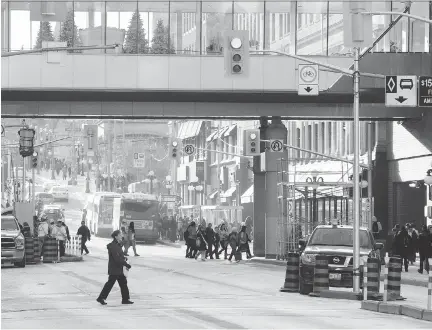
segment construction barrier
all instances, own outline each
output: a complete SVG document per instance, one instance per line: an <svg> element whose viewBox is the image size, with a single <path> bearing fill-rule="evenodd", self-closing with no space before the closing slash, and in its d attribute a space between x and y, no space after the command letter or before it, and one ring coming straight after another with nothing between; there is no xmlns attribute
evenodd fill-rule
<svg viewBox="0 0 432 330"><path fill-rule="evenodd" d="M378 295L380 291L380 260L377 258L369 258L368 257L366 266L367 272L366 282L364 282L363 286L367 286L367 297L373 297Z"/></svg>
<svg viewBox="0 0 432 330"><path fill-rule="evenodd" d="M427 308L428 310L432 310L432 258L430 258L428 259L429 263L429 267L428 284L428 293Z"/></svg>
<svg viewBox="0 0 432 330"><path fill-rule="evenodd" d="M25 260L26 264L33 264L34 262L34 238L30 237L25 237Z"/></svg>
<svg viewBox="0 0 432 330"><path fill-rule="evenodd" d="M389 257L387 252L384 258L385 262L384 277L384 287L383 302L386 303L387 303L388 299L388 271Z"/></svg>
<svg viewBox="0 0 432 330"><path fill-rule="evenodd" d="M81 242L82 236L80 235L75 235L70 237L70 241L66 241L65 244L65 252L67 255L80 256L81 254Z"/></svg>
<svg viewBox="0 0 432 330"><path fill-rule="evenodd" d="M37 237L35 237L34 240L33 244L34 246L34 261L35 263L39 263L41 258L41 253L39 245L39 242Z"/></svg>
<svg viewBox="0 0 432 330"><path fill-rule="evenodd" d="M319 296L320 291L329 290L329 277L328 260L328 256L322 255L317 255L315 259L314 275L313 288L313 292L309 296Z"/></svg>
<svg viewBox="0 0 432 330"><path fill-rule="evenodd" d="M362 260L363 268L363 299L364 301L368 300L368 265L366 261L365 263L363 259L360 260Z"/></svg>
<svg viewBox="0 0 432 330"><path fill-rule="evenodd" d="M43 255L43 263L50 263L54 262L55 263L59 261L59 246L58 242L55 238L51 238L47 237L45 241Z"/></svg>
<svg viewBox="0 0 432 330"><path fill-rule="evenodd" d="M390 257L388 268L388 298L396 298L396 299L400 297L401 289L401 281L402 263L402 259L397 257Z"/></svg>
<svg viewBox="0 0 432 330"><path fill-rule="evenodd" d="M279 290L282 292L298 292L299 290L299 268L300 258L298 253L290 253L292 252L288 253L286 271L284 286Z"/></svg>

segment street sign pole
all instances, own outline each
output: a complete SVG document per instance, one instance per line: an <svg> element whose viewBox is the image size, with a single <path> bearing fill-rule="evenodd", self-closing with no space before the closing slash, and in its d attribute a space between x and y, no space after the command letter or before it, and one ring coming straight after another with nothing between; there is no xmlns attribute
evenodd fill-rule
<svg viewBox="0 0 432 330"><path fill-rule="evenodd" d="M360 251L359 236L360 214L359 206L360 206L359 190L360 186L359 179L359 170L360 166L359 162L360 144L360 132L359 109L360 105L359 92L360 77L359 68L359 64L360 48L355 46L354 50L355 54L354 65L354 104L353 108L354 134L354 155L353 178L353 209L354 213L353 236L353 291L357 294L360 290Z"/></svg>

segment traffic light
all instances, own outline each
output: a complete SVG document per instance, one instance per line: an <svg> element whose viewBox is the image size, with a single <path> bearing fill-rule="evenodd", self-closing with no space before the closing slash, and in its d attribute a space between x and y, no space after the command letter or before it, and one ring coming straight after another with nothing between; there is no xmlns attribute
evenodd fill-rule
<svg viewBox="0 0 432 330"><path fill-rule="evenodd" d="M33 168L37 168L38 164L38 158L37 160L38 153L36 152L34 152L32 156L32 166Z"/></svg>
<svg viewBox="0 0 432 330"><path fill-rule="evenodd" d="M170 154L172 159L174 159L179 160L181 156L180 152L181 150L181 140L179 139L173 139L170 144Z"/></svg>
<svg viewBox="0 0 432 330"><path fill-rule="evenodd" d="M225 72L226 76L248 76L249 70L249 31L245 31L239 30L240 31L228 30L225 35L224 55L225 63Z"/></svg>
<svg viewBox="0 0 432 330"><path fill-rule="evenodd" d="M246 156L259 156L260 154L260 130L258 129L248 129L244 131L244 139L243 137L244 144L244 148L243 148L245 157Z"/></svg>

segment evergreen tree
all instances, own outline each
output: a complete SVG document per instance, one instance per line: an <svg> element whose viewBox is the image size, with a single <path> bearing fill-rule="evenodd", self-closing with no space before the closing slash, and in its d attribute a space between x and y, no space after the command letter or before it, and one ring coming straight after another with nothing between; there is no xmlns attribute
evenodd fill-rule
<svg viewBox="0 0 432 330"><path fill-rule="evenodd" d="M74 14L73 10L70 10L67 14L65 22L62 22L59 39L60 42L65 42L67 43L67 47L78 47L82 46L82 42L79 36L77 27L74 23Z"/></svg>
<svg viewBox="0 0 432 330"><path fill-rule="evenodd" d="M50 22L40 22L40 28L38 32L37 37L36 43L34 47L34 49L41 49L42 47L42 41L54 41L54 37L52 29Z"/></svg>
<svg viewBox="0 0 432 330"><path fill-rule="evenodd" d="M173 45L170 41L170 46L168 50L168 36L169 36L168 32L168 28L164 27L163 21L164 20L160 19L157 22L156 28L154 31L152 41L152 53L157 54L174 54L175 50Z"/></svg>
<svg viewBox="0 0 432 330"><path fill-rule="evenodd" d="M126 34L124 45L124 53L134 54L141 53L139 54L149 53L148 45L148 41L146 38L146 34L143 23L142 19L138 10L135 11L130 20L128 28Z"/></svg>

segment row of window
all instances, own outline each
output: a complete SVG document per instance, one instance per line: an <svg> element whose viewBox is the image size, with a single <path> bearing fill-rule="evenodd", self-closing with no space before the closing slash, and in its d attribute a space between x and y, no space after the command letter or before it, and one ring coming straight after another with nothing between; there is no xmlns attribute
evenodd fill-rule
<svg viewBox="0 0 432 330"><path fill-rule="evenodd" d="M42 41L66 41L69 46L101 45L118 43L123 44L126 53L145 53L161 51L172 54L177 53L181 54L190 44L190 39L197 39L196 54L215 53L223 43L223 32L227 29L248 30L252 46L256 49L283 50L297 53L301 55L328 55L329 51L342 54L347 53L342 34L344 22L342 2L248 2L168 2L131 1L111 2L82 2L78 1L60 2L49 2L51 8L43 8L41 1L24 2L2 1L1 34L2 49L6 51L26 50L40 47ZM387 36L376 45L374 51L417 52L429 52L429 25L405 17L400 20ZM373 38L378 38L396 16L373 15ZM410 14L428 17L429 11L429 2L413 2ZM400 2L374 2L377 11L401 11ZM197 25L197 17L201 17L201 24ZM206 44L204 38L211 41ZM293 46L286 50L288 44Z"/></svg>

